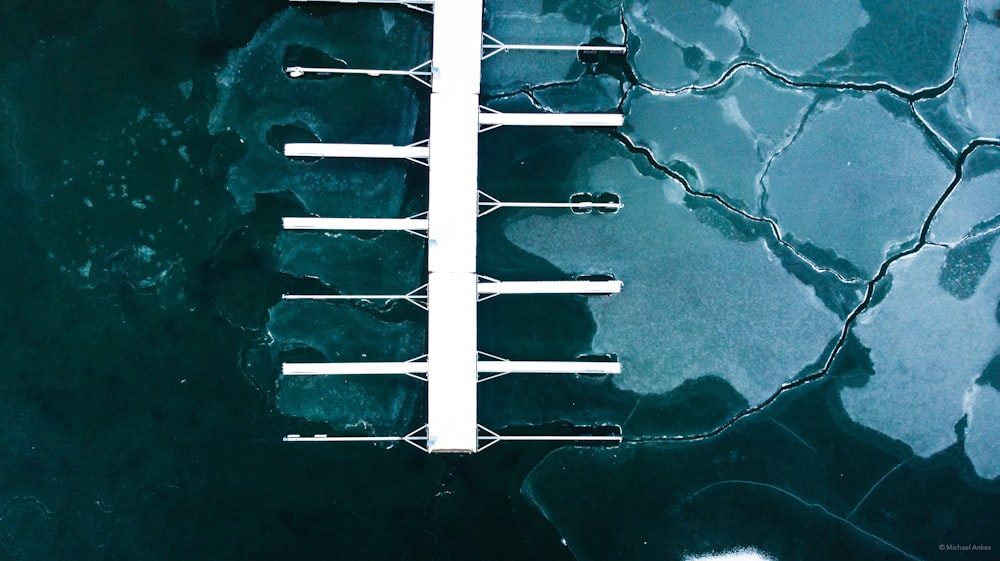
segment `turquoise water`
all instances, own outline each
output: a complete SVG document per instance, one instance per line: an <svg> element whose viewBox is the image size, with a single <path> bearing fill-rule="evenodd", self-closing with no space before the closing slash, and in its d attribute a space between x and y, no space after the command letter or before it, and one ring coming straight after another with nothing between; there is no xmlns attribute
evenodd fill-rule
<svg viewBox="0 0 1000 561"><path fill-rule="evenodd" d="M307 140L408 143L426 136L428 103L423 86L398 77L289 80L282 64L318 62L409 69L428 56L429 19L401 8L289 7L285 1L170 0L146 5L113 0L5 4L0 10L0 139L3 387L0 398L0 559L681 559L745 549L773 559L991 559L1000 551L1000 375L996 231L1000 221L999 2L572 1L487 2L486 29L510 42L583 42L594 36L629 44L629 57L586 65L565 54L501 54L484 64L484 103L499 109L626 112L620 131L502 129L482 135L480 188L501 199L559 201L578 191L619 193L626 207L616 215L579 216L553 211L500 211L480 220L479 272L502 279L561 279L584 273L613 273L626 284L622 295L595 299L526 296L493 299L480 305L480 349L517 359L568 359L583 353L617 353L624 371L617 377L507 377L480 387L480 421L494 429L522 430L551 423L621 424L627 442L615 450L507 443L471 457L425 455L407 447L283 445L284 433L404 433L422 424L426 410L421 383L409 379L285 380L278 375L281 360L406 360L424 352L426 315L414 306L280 302L284 291L410 291L426 278L424 245L415 236L284 233L282 215L406 216L426 209L426 176L418 166L388 162L289 162L279 153L283 142Z"/></svg>

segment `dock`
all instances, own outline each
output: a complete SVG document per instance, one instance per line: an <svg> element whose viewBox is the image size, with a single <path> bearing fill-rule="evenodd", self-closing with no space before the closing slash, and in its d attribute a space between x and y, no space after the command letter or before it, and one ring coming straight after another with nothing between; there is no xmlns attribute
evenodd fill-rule
<svg viewBox="0 0 1000 561"><path fill-rule="evenodd" d="M479 134L500 126L620 127L624 121L621 113L504 113L480 106L481 61L508 50L549 50L575 52L594 49L624 54L624 46L533 45L505 44L483 33L483 0L291 0L343 4L401 5L433 16L432 60L412 69L362 69L291 67L284 70L291 79L311 74L359 74L371 76L408 76L430 87L430 123L428 140L405 146L374 144L303 143L285 144L284 154L293 158L381 158L409 160L426 167L429 178L428 211L419 216L395 218L284 217L283 228L291 230L405 231L427 238L427 284L406 294L284 295L285 299L345 300L356 299L406 300L428 311L427 354L407 362L283 363L283 376L404 375L427 382L428 417L426 425L400 436L286 435L284 440L291 442L406 442L430 453L476 453L498 442L532 440L620 443L621 435L565 435L547 436L501 435L478 424L477 390L480 383L508 374L619 374L622 368L616 360L538 361L512 361L483 353L478 349L477 312L480 301L509 294L555 294L610 295L622 290L621 280L502 281L477 274L477 218L502 208L565 208L569 210L614 212L622 207L621 202L557 202L539 203L503 202L478 190Z"/></svg>

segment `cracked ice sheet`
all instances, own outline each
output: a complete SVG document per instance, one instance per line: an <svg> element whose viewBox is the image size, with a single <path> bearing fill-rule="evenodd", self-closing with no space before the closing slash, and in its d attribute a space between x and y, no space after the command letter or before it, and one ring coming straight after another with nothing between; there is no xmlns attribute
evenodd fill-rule
<svg viewBox="0 0 1000 561"><path fill-rule="evenodd" d="M705 0L685 0L668 2L634 2L625 15L630 34L639 38L638 49L630 54L634 71L641 81L660 89L674 89L702 81L713 81L721 70L712 61L731 61L743 44L735 25L727 25L722 6Z"/></svg>
<svg viewBox="0 0 1000 561"><path fill-rule="evenodd" d="M801 77L810 81L869 84L883 82L911 92L940 85L948 80L962 39L963 5L959 0L811 1L736 0L726 8L707 0L687 0L683 2L634 2L625 13L631 34L640 38L640 50L632 55L637 75L648 84L661 89L675 89L693 83L705 84L714 81L737 60L748 60L753 56L736 52L744 39L757 60L793 77Z"/></svg>
<svg viewBox="0 0 1000 561"><path fill-rule="evenodd" d="M684 191L675 182L643 177L629 161L614 157L586 170L576 182L592 192L613 191L621 194L625 208L616 215L543 217L536 214L510 223L504 233L512 243L546 259L564 271L611 271L626 282L621 295L588 300L597 328L592 347L598 352L617 352L623 361L623 373L613 378L617 387L642 394L668 393L687 380L713 375L722 378L752 403L761 402L819 358L822 351L841 329L839 319L805 286L784 270L761 241L739 242L700 222L695 212L684 206Z"/></svg>
<svg viewBox="0 0 1000 561"><path fill-rule="evenodd" d="M802 90L782 86L762 76L755 70L747 68L736 72L723 87L704 92L688 92L676 95L654 94L642 89L633 90L627 99L628 117L622 130L635 144L649 148L658 162L678 170L695 190L723 194L730 203L752 213L756 211L758 195L757 179L769 158L792 137L813 98L812 94Z"/></svg>
<svg viewBox="0 0 1000 561"><path fill-rule="evenodd" d="M928 238L932 241L939 243L952 244L960 242L978 226L987 226L988 222L1000 215L1000 169L995 169L1000 156L1000 148L989 146L981 146L971 153L964 163L962 180L943 205L933 219ZM995 168L980 175L973 175L973 171L981 164Z"/></svg>
<svg viewBox="0 0 1000 561"><path fill-rule="evenodd" d="M766 210L801 246L805 243L829 250L848 260L868 275L873 275L891 250L916 237L923 221L937 199L953 178L953 169L928 143L927 139L908 116L892 113L880 102L893 103L889 96L867 95L860 97L844 94L835 98L809 116L799 137L774 159L762 181L766 192Z"/></svg>
<svg viewBox="0 0 1000 561"><path fill-rule="evenodd" d="M1000 138L1000 106L996 103L1000 93L1000 82L996 79L1000 71L1000 22L997 17L1000 1L995 0L969 2L970 22L965 44L958 66L954 85L942 96L918 102L916 106L917 112L931 124L947 141L956 152L976 137Z"/></svg>
<svg viewBox="0 0 1000 561"><path fill-rule="evenodd" d="M676 89L691 84L712 82L737 60L746 60L739 55L744 44L757 54L756 59L792 76L805 75L819 63L842 51L849 44L854 33L868 24L870 18L857 0L836 0L824 2L737 0L727 8L707 0L685 0L676 2L634 2L626 12L626 21L632 34L639 38L639 48L632 56L636 73L642 81L659 89Z"/></svg>
<svg viewBox="0 0 1000 561"><path fill-rule="evenodd" d="M996 316L997 301L1000 294L1000 267L994 265L987 272L970 298L959 300L940 287L938 280L948 250L937 246L927 246L916 254L900 260L891 266L892 286L884 301L859 316L854 332L870 352L874 373L863 387L843 387L841 398L845 409L853 420L905 443L919 456L928 457L956 443L955 425L966 414L972 419L967 431L975 453L974 465L981 476L994 478L1000 469L1000 416L977 408L995 401L992 388L976 386L976 381L1000 346L1000 328ZM1000 259L1000 246L994 246L990 256L995 264Z"/></svg>

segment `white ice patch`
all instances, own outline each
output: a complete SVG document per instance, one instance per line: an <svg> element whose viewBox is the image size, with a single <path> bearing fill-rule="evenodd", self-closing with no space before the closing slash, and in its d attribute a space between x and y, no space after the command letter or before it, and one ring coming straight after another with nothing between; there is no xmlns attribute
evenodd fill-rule
<svg viewBox="0 0 1000 561"><path fill-rule="evenodd" d="M727 86L729 94L723 98L692 92L675 95L654 95L641 90L633 90L628 97L629 118L623 130L635 143L649 148L660 163L669 164L674 160L682 162L694 170L698 177L688 176L693 189L725 194L729 202L758 215L759 180L767 161L779 149L791 141L813 99L812 95L797 89L785 87L763 77L754 69L742 69L732 76Z"/></svg>
<svg viewBox="0 0 1000 561"><path fill-rule="evenodd" d="M182 96L186 100L190 100L192 94L193 88L193 81L190 79L185 81L178 84L178 88Z"/></svg>
<svg viewBox="0 0 1000 561"><path fill-rule="evenodd" d="M754 140L754 132L752 127L749 122L745 119L741 112L738 99L731 97L726 97L719 101L719 104L722 109L722 117L725 122L735 126L744 133L748 139Z"/></svg>
<svg viewBox="0 0 1000 561"><path fill-rule="evenodd" d="M721 553L712 553L697 555L689 555L684 557L684 561L775 561L774 558L755 549L747 547Z"/></svg>
<svg viewBox="0 0 1000 561"><path fill-rule="evenodd" d="M156 251L150 247L145 245L142 245L135 248L136 255L142 262L149 263L151 262L153 257L156 255Z"/></svg>
<svg viewBox="0 0 1000 561"><path fill-rule="evenodd" d="M1000 477L1000 432L1000 392L990 386L982 386L976 385L973 390L972 411L969 416L966 431L965 451L979 476L988 479L995 479Z"/></svg>
<svg viewBox="0 0 1000 561"><path fill-rule="evenodd" d="M592 344L595 352L616 352L623 363L623 374L613 377L617 387L643 394L667 393L685 381L715 374L753 403L762 401L815 360L840 329L839 320L816 296L784 269L761 242L740 242L724 237L720 231L697 220L695 213L682 205L679 185L641 176L627 160L612 158L592 168L577 182L591 192L613 191L621 194L625 208L616 215L602 215L545 217L536 215L508 224L505 235L515 244L542 257L568 273L612 272L625 283L622 294L587 300L598 327Z"/></svg>
<svg viewBox="0 0 1000 561"><path fill-rule="evenodd" d="M954 427L963 416L970 412L970 448L976 455L975 464L983 477L995 476L1000 467L1000 448L995 440L1000 432L1000 418L993 389L979 388L970 411L967 403L970 390L1000 346L1000 329L995 314L1000 285L1000 267L995 265L988 270L974 294L965 300L954 298L937 281L948 250L928 245L918 253L895 263L891 266L892 286L885 300L859 317L854 332L870 351L875 373L863 387L846 387L840 392L844 408L853 420L908 444L918 456L928 457L952 445L957 439ZM995 246L990 256L995 264L1000 257L1000 249Z"/></svg>
<svg viewBox="0 0 1000 561"><path fill-rule="evenodd" d="M396 25L396 20L395 16L392 11L386 10L381 10L381 14L383 25L383 31L387 36Z"/></svg>

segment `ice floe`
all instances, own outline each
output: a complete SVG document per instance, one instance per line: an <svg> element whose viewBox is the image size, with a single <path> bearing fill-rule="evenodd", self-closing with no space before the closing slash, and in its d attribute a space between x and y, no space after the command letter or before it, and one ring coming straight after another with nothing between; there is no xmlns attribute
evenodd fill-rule
<svg viewBox="0 0 1000 561"><path fill-rule="evenodd" d="M953 169L934 149L911 119L889 110L893 99L876 95L843 95L811 114L798 138L773 160L762 182L766 190L766 210L801 245L808 243L831 251L848 260L868 275L875 273L891 250L915 238L934 204L953 179Z"/></svg>
<svg viewBox="0 0 1000 561"><path fill-rule="evenodd" d="M917 253L895 262L889 270L893 283L884 300L860 316L854 330L861 343L870 349L874 373L864 386L842 388L841 397L845 410L855 421L905 443L919 456L930 457L957 442L956 425L967 414L971 420L968 429L976 457L975 463L982 476L995 476L1000 462L1000 448L996 444L1000 418L994 412L980 411L980 405L990 407L996 400L991 388L976 388L976 381L1000 347L1000 327L995 314L1000 293L1000 267L990 267L971 296L959 298L945 290L938 281L950 250L937 246L927 246ZM1000 257L1000 248L994 246L990 256L994 264ZM974 388L977 398L970 400Z"/></svg>

